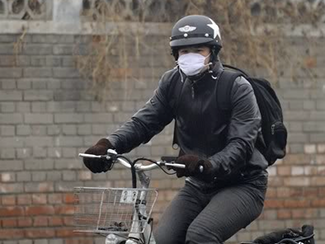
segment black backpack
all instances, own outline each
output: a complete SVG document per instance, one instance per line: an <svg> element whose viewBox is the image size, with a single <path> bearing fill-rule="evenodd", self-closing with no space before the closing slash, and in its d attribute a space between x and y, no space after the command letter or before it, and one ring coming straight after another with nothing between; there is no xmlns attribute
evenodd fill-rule
<svg viewBox="0 0 325 244"><path fill-rule="evenodd" d="M223 64L224 69L218 79L217 95L216 96L219 111L224 115L224 120L226 121L230 119L231 112L230 105L231 104L230 97L234 81L239 76L244 76L250 83L253 88L261 114L262 120L262 130L263 140L262 142L258 141L256 147L264 156L270 165L274 164L276 160L284 157L286 153L287 135L287 130L283 122L283 115L280 102L275 92L268 81L264 79L251 77L243 71L232 66ZM183 83L181 82L177 82L180 77L177 71L172 78L173 87L168 90L175 95L171 100L171 103L175 105L182 91ZM178 145L176 129L176 120L175 122L173 140L173 148L178 148Z"/></svg>
<svg viewBox="0 0 325 244"><path fill-rule="evenodd" d="M260 111L262 119L262 133L264 142L257 142L256 147L264 156L270 165L274 164L276 160L284 157L286 153L287 135L287 130L283 122L283 114L280 102L275 92L268 81L264 79L251 77L243 71L230 65L223 65L225 69L221 74L218 81L217 93L217 103L219 107L226 116L229 116L230 105L231 101L230 100L232 87L235 80L238 76L244 76L250 83L254 91Z"/></svg>

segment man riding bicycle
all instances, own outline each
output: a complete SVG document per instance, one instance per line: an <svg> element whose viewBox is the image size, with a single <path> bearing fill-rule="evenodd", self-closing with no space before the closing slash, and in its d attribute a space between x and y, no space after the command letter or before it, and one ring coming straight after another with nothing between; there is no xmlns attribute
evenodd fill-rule
<svg viewBox="0 0 325 244"><path fill-rule="evenodd" d="M267 162L261 153L255 148L255 144L261 140L261 117L252 87L246 79L241 76L236 79L231 90L231 113L228 120L224 114L217 112L217 106L216 91L219 78L223 68L218 54L222 46L219 28L215 22L206 16L198 15L190 15L179 20L173 27L170 42L172 53L177 62L177 66L163 75L154 94L144 106L128 121L117 130L106 138L101 139L85 152L92 154L106 154L107 149L114 148L119 153L126 153L143 143L147 142L175 118L177 143L180 148L180 154L175 162L187 165L185 169L175 169L178 177L186 177L185 184L163 214L155 231L154 236L158 244L195 243L222 243L241 229L248 225L259 216L263 208L267 184ZM84 164L94 173L105 172L110 169L110 163L97 159L84 158Z"/></svg>

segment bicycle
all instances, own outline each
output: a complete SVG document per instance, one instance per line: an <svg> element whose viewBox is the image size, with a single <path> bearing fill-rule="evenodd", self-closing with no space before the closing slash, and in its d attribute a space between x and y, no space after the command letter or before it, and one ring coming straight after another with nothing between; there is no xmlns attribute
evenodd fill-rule
<svg viewBox="0 0 325 244"><path fill-rule="evenodd" d="M96 155L80 153L80 157L113 159L113 165L117 162L131 170L132 178L132 188L112 188L90 187L75 187L75 222L79 229L75 230L77 232L94 233L106 236L105 244L140 244L155 243L152 233L152 224L153 220L150 216L158 195L157 189L149 188L150 182L150 177L144 172L159 168L167 174L171 174L166 171L175 168L185 168L185 165L175 163L176 157L162 157L160 162L145 157L137 158L133 161L129 158L116 152L110 148L105 155ZM137 175L139 180L141 187L137 188ZM139 161L146 161L151 164L144 165Z"/></svg>
<svg viewBox="0 0 325 244"><path fill-rule="evenodd" d="M185 165L175 163L176 157L162 157L160 162L144 157L137 158L133 161L125 156L118 153L110 148L105 155L96 155L80 153L79 157L102 158L113 159L113 165L118 162L127 168L131 169L132 177L132 188L113 188L91 187L75 187L75 223L80 229L74 231L78 232L93 233L106 236L105 240L105 244L137 244L141 243L146 244L156 244L152 233L152 226L153 220L150 216L158 195L157 189L149 188L150 182L150 177L144 172L158 168L162 169L166 174L171 174L166 171L175 168L185 168ZM283 231L275 232L265 235L266 239L271 240L275 244L314 244L313 235L313 229L307 230L308 234L303 236L299 235L288 238L283 236ZM151 164L143 165L138 161L146 161ZM256 244L253 242L249 241L247 242L241 242L241 244ZM141 187L137 188L137 177L138 176ZM200 170L202 173L203 169L201 166Z"/></svg>

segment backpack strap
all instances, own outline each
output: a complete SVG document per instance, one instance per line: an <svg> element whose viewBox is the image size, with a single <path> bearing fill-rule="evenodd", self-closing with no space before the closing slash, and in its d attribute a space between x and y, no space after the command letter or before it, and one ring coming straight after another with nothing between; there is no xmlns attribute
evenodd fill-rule
<svg viewBox="0 0 325 244"><path fill-rule="evenodd" d="M234 82L236 78L242 75L244 75L239 72L235 72L227 70L223 70L218 80L216 96L217 102L217 107L220 113L225 114L227 117L228 120L230 116L231 100L231 93Z"/></svg>

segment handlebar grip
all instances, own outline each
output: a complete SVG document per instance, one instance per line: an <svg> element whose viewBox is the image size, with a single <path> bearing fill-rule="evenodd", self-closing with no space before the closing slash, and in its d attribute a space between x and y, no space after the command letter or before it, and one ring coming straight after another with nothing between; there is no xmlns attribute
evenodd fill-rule
<svg viewBox="0 0 325 244"><path fill-rule="evenodd" d="M166 163L175 162L177 158L178 157L173 156L162 156L161 159L163 161L168 162Z"/></svg>

